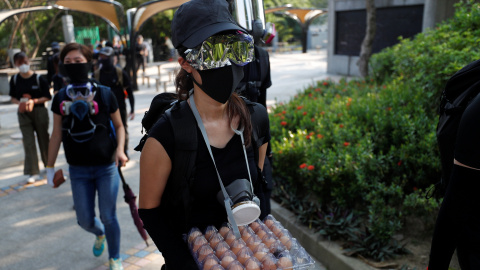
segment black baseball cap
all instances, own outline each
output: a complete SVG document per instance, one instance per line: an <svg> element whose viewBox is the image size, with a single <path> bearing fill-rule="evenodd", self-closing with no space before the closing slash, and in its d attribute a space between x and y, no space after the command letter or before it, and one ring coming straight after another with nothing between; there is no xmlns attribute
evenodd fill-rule
<svg viewBox="0 0 480 270"><path fill-rule="evenodd" d="M223 31L233 30L246 31L236 23L229 11L227 0L191 0L181 5L177 11L176 11L172 21L172 42L176 49L182 46L188 48L193 48L199 45L209 37Z"/></svg>

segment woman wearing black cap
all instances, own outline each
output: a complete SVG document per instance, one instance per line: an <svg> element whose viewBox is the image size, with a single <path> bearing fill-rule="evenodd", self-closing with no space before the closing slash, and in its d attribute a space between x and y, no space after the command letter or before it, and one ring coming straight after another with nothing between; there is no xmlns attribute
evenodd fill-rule
<svg viewBox="0 0 480 270"><path fill-rule="evenodd" d="M236 86L243 76L243 65L251 61L253 56L253 42L251 37L235 23L228 10L227 0L191 0L180 7L175 14L172 23L172 40L180 55L178 62L182 68L176 79L176 83L179 100L177 108L193 119L193 130L196 135L191 141L196 143L193 176L188 178L188 186L177 193L175 188L182 184L182 180L174 176L180 157L176 155L178 147L187 147L189 142L181 146L175 144L173 125L175 111L171 110L171 117L164 115L149 132L150 136L145 143L140 160L140 181L139 212L145 227L164 257L168 270L177 269L198 269L182 235L188 232L189 228L196 227L203 231L209 224L219 228L224 222L237 220L237 216L232 217L225 207L219 181L226 187L237 179L250 179L255 187L259 180L258 173L262 167L269 139L268 116L265 107L255 103L247 106L244 100L234 93ZM189 191L186 216L177 203L185 201L185 192Z"/></svg>

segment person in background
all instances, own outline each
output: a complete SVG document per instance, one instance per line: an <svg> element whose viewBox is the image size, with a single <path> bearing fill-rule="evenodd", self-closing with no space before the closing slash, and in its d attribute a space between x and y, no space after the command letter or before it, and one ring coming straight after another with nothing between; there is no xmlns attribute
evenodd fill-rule
<svg viewBox="0 0 480 270"><path fill-rule="evenodd" d="M117 99L119 109L123 124L125 128L125 153L128 158L128 144L129 140L128 131L127 118L133 120L135 115L134 112L134 97L130 83L130 79L126 71L114 65L114 60L115 54L113 48L107 46L101 49L99 53L99 68L94 73L94 78L102 85L109 86ZM127 116L126 101L127 96L130 104L130 112Z"/></svg>
<svg viewBox="0 0 480 270"><path fill-rule="evenodd" d="M41 76L31 70L28 56L24 52L20 52L13 55L14 63L20 72L12 76L10 80L10 90L9 94L13 103L18 104L18 119L21 132L25 156L24 163L24 174L29 176L28 183L33 183L39 179L40 170L38 164L37 148L35 141L35 135L37 138L42 162L46 167L47 163L49 136L48 132L49 122L48 112L45 106L45 102L49 101L51 97L47 81Z"/></svg>
<svg viewBox="0 0 480 270"><path fill-rule="evenodd" d="M59 72L59 67L58 69L59 61L59 53L57 53L52 56L52 60L55 71L55 73L52 78L53 86L53 93L56 94L60 89L64 87L68 84L65 77Z"/></svg>
<svg viewBox="0 0 480 270"><path fill-rule="evenodd" d="M53 115L53 129L50 141L47 166L47 183L52 186L55 172L54 168L60 146L63 142L64 152L69 168L71 186L77 221L80 227L96 236L92 251L94 256L101 256L105 248L105 240L108 244L109 262L110 270L119 270L123 269L120 256L120 228L116 213L116 204L119 186L118 166L124 166L128 159L124 153L125 133L115 97L108 87L97 84L87 77L91 68L92 52L86 46L76 43L70 43L63 48L60 54L60 60L63 64L66 75L69 79L69 85L58 92L54 97L51 108ZM98 194L98 200L100 219L96 217L95 210L96 194Z"/></svg>
<svg viewBox="0 0 480 270"><path fill-rule="evenodd" d="M148 50L146 44L144 44L144 39L142 35L138 35L135 45L136 64L135 71L137 73L141 65L143 73L145 73L145 68L147 60L148 52Z"/></svg>
<svg viewBox="0 0 480 270"><path fill-rule="evenodd" d="M54 60L53 58L55 54L59 53L60 49L60 46L58 42L52 42L51 45L51 51L52 55L49 56L47 60L47 77L48 85L50 86L53 80L53 76L58 72L55 71L57 71L55 67Z"/></svg>

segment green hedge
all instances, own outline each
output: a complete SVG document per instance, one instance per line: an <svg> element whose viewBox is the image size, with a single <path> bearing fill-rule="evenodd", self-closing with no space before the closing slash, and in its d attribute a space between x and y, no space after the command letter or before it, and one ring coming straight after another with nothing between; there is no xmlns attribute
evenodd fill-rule
<svg viewBox="0 0 480 270"><path fill-rule="evenodd" d="M424 192L440 179L440 165L435 134L437 119L436 111L444 83L454 72L480 56L479 42L480 36L480 9L478 4L469 1L457 4L455 17L431 31L417 35L413 40L402 39L399 44L373 56L371 64L374 75L367 80L322 81L302 91L288 103L275 105L270 115L276 187L274 191L274 198L295 211L301 220L331 239L343 239L353 253L358 252L364 256L381 260L406 251L392 239L393 234L403 228L405 217L409 215L422 216L432 224L438 204L436 199L424 199Z"/></svg>

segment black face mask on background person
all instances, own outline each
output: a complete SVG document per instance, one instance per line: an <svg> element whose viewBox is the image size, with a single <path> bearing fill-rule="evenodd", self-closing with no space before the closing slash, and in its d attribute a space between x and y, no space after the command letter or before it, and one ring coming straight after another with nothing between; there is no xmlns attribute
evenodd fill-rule
<svg viewBox="0 0 480 270"><path fill-rule="evenodd" d="M61 64L61 66L63 66L64 75L69 78L69 82L74 84L79 83L86 83L89 81L88 74L91 70L91 63L75 63L71 64Z"/></svg>
<svg viewBox="0 0 480 270"><path fill-rule="evenodd" d="M223 104L227 102L239 83L242 79L244 75L243 71L243 67L234 65L232 65L219 68L215 69L201 70L198 71L202 80L202 84L197 83L193 77L194 76L190 76L195 84L201 88L208 96L217 101Z"/></svg>

